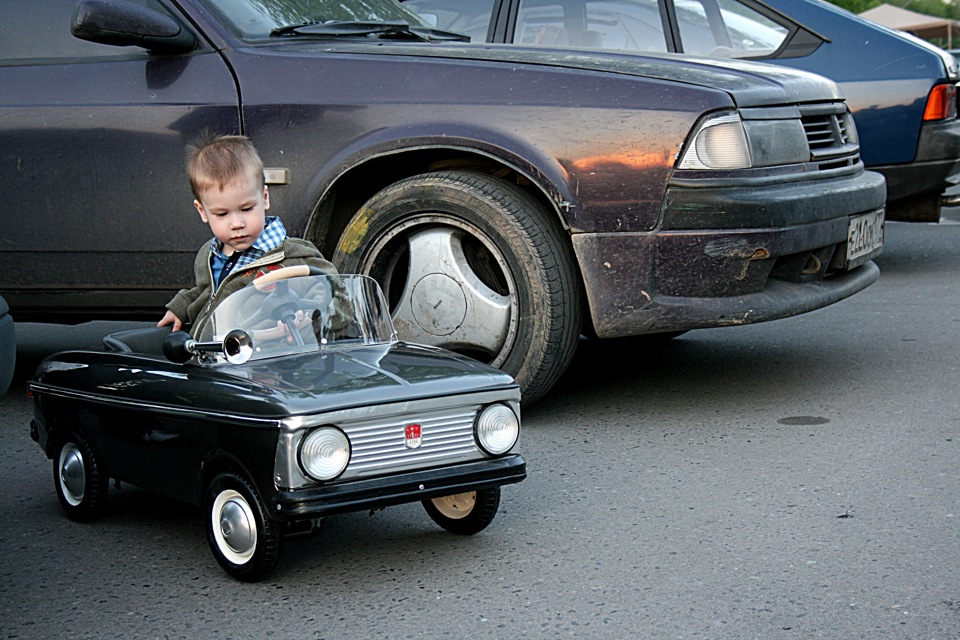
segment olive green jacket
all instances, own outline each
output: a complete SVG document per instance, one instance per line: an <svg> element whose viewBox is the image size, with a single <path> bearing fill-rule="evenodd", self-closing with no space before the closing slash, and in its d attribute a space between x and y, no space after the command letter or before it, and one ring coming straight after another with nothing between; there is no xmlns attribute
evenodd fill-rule
<svg viewBox="0 0 960 640"><path fill-rule="evenodd" d="M218 288L214 291L212 270L210 264L210 241L204 242L195 260L195 274L197 286L179 291L165 307L170 310L179 318L184 325L190 325L189 331L198 340L212 312L223 299L249 284L257 277L277 268L288 266L305 265L317 267L326 273L336 275L337 271L333 264L326 260L313 244L305 240L287 237L279 248L269 252L240 271L232 272L225 277Z"/></svg>

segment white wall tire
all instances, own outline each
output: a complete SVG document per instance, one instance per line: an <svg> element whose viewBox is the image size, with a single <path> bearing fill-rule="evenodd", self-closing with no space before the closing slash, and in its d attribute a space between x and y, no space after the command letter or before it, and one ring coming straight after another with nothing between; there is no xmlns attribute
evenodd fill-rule
<svg viewBox="0 0 960 640"><path fill-rule="evenodd" d="M215 477L208 487L205 500L207 540L211 550L218 563L228 574L242 581L253 582L261 580L273 570L279 560L282 538L278 526L270 519L253 485L240 475L232 472L224 472Z"/></svg>

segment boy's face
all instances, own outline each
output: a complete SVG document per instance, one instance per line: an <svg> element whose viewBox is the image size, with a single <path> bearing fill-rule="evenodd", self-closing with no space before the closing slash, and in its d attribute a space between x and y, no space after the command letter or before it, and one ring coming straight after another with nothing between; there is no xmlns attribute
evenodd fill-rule
<svg viewBox="0 0 960 640"><path fill-rule="evenodd" d="M260 187L255 181L244 176L223 185L222 190L215 186L202 191L194 204L202 220L209 225L214 235L223 245L222 251L226 256L249 248L254 244L263 231L265 224L265 213L269 208L269 193L266 186Z"/></svg>

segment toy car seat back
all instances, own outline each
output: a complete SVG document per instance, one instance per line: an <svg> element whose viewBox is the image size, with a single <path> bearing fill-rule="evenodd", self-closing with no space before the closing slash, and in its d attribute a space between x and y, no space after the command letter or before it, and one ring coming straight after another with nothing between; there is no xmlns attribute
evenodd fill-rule
<svg viewBox="0 0 960 640"><path fill-rule="evenodd" d="M163 341L171 331L170 325L163 327L151 327L122 331L107 335L103 339L103 343L107 350L124 353L134 353L163 356Z"/></svg>

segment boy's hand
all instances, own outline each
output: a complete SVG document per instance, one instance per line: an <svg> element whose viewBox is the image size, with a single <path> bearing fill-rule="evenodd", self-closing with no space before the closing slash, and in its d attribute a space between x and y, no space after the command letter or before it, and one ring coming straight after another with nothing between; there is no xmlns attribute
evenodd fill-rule
<svg viewBox="0 0 960 640"><path fill-rule="evenodd" d="M182 327L182 321L170 310L167 311L163 318L158 322L157 326L161 327L172 324L173 331L180 331Z"/></svg>
<svg viewBox="0 0 960 640"><path fill-rule="evenodd" d="M303 310L297 310L295 314L294 321L295 328L299 330L305 327L311 323L310 317L305 314ZM286 323L281 320L278 320L277 325L277 329L281 336L285 336L288 343L293 343L294 339L291 333L290 328Z"/></svg>

